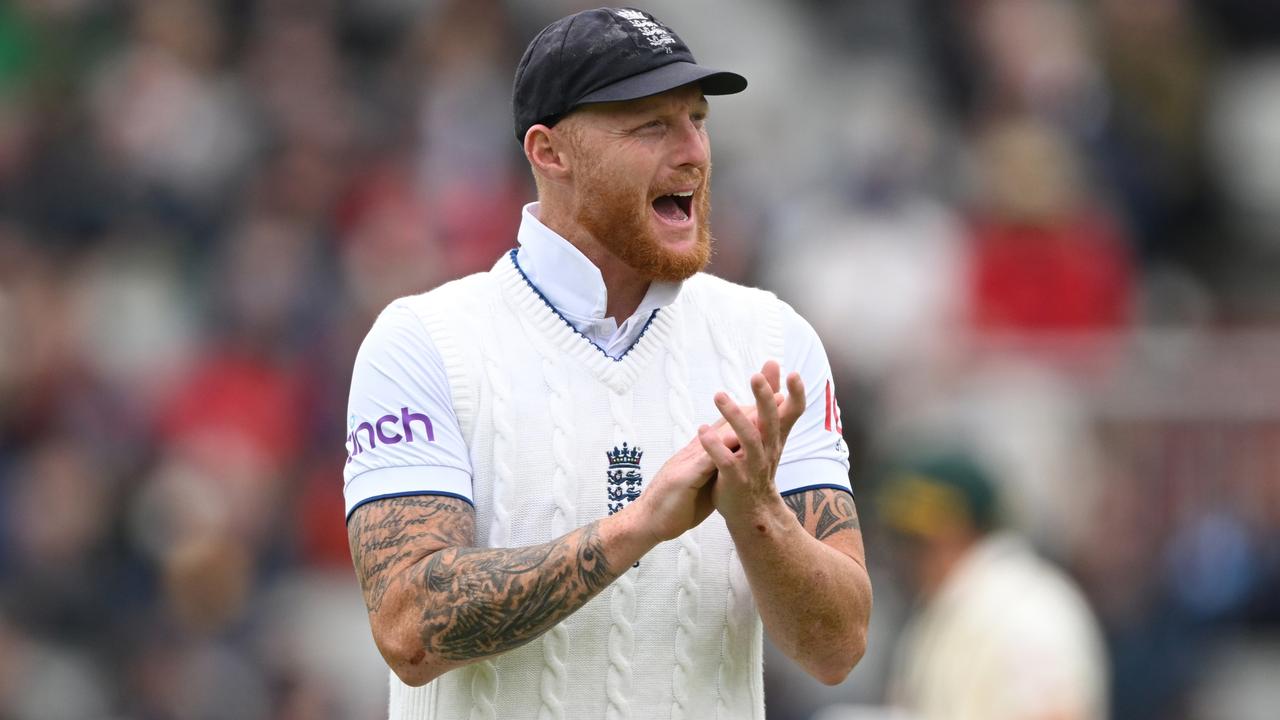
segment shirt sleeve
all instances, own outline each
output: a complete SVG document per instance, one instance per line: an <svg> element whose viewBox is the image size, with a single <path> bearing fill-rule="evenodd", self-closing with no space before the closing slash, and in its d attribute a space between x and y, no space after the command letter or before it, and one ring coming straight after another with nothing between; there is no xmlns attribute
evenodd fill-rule
<svg viewBox="0 0 1280 720"><path fill-rule="evenodd" d="M775 478L778 490L783 495L826 487L844 490L851 493L849 451L843 437L832 372L825 350L815 330L803 317L788 306L784 309L785 341L782 373L798 372L805 386L806 408L791 431L783 451Z"/></svg>
<svg viewBox="0 0 1280 720"><path fill-rule="evenodd" d="M379 498L423 494L448 495L472 502L472 470L468 452L452 404L449 382L440 353L416 314L401 300L382 311L361 345L355 361L348 405L344 493L347 518L360 505Z"/></svg>

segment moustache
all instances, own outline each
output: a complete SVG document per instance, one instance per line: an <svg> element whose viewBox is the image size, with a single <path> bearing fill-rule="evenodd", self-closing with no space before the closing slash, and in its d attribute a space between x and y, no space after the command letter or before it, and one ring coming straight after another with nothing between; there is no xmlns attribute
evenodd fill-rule
<svg viewBox="0 0 1280 720"><path fill-rule="evenodd" d="M694 187L695 194L700 194L706 190L706 179L710 173L709 166L705 172L700 169L688 170L667 179L652 197L656 198L689 188Z"/></svg>

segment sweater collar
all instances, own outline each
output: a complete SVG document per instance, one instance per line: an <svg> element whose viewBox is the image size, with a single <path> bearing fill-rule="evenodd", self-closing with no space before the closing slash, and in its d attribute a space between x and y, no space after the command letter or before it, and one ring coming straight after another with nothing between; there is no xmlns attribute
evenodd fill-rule
<svg viewBox="0 0 1280 720"><path fill-rule="evenodd" d="M517 238L520 246L517 257L519 265L528 279L563 316L576 326L604 319L607 306L607 292L600 270L571 243L543 224L538 217L538 202L524 206ZM653 310L672 304L678 295L681 283L653 281L632 317L647 317ZM615 318L620 326L629 318Z"/></svg>

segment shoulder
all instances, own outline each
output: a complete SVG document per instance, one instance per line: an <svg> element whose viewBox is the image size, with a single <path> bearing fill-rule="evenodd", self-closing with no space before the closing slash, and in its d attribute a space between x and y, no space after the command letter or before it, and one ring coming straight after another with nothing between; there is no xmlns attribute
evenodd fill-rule
<svg viewBox="0 0 1280 720"><path fill-rule="evenodd" d="M684 282L682 286L679 301L719 323L742 324L752 326L764 321L780 329L785 315L795 313L771 291L736 283L705 273L699 273Z"/></svg>
<svg viewBox="0 0 1280 720"><path fill-rule="evenodd" d="M393 357L413 359L411 366L440 366L441 346L453 346L451 336L456 333L454 326L466 327L475 323L473 316L485 306L485 298L496 295L496 285L489 273L479 273L452 281L416 295L405 296L392 301L377 316L361 343L356 360L357 366Z"/></svg>
<svg viewBox="0 0 1280 720"><path fill-rule="evenodd" d="M745 285L729 281L707 273L700 273L686 280L680 296L696 304L706 305L715 310L721 310L727 307L740 307L752 311L766 310L780 315L790 331L793 325L799 333L817 336L812 326L788 303L769 290Z"/></svg>
<svg viewBox="0 0 1280 720"><path fill-rule="evenodd" d="M1086 631L1094 622L1090 608L1082 593L1065 572L1036 554L1024 540L1000 534L983 542L960 581L955 599L983 618L984 624L998 622L1014 636L1048 638L1043 636L1070 635Z"/></svg>
<svg viewBox="0 0 1280 720"><path fill-rule="evenodd" d="M381 312L373 324L365 343L376 337L411 332L429 337L439 333L441 318L472 315L484 308L490 299L496 298L499 289L492 272L481 272L450 281L435 288L413 295L401 297L389 303Z"/></svg>
<svg viewBox="0 0 1280 720"><path fill-rule="evenodd" d="M769 290L739 284L705 273L700 273L684 282L681 297L704 313L718 320L739 321L752 327L767 322L772 333L781 333L788 354L796 361L787 365L796 368L803 364L800 360L812 354L825 358L825 351L818 334L812 325L789 304Z"/></svg>
<svg viewBox="0 0 1280 720"><path fill-rule="evenodd" d="M682 287L682 297L687 295L691 301L702 303L729 302L735 301L747 303L757 303L770 306L786 306L774 293L764 289L738 284L704 272L700 272L685 281Z"/></svg>
<svg viewBox="0 0 1280 720"><path fill-rule="evenodd" d="M389 304L388 310L397 307L404 308L411 312L421 314L436 308L445 307L452 309L470 308L482 303L487 298L496 297L498 290L498 282L493 271L476 273L450 281L428 291L415 295L403 297Z"/></svg>

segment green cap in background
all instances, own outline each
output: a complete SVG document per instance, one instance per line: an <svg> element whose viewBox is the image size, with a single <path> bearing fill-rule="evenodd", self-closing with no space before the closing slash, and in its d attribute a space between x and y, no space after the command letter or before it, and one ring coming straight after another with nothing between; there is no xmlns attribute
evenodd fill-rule
<svg viewBox="0 0 1280 720"><path fill-rule="evenodd" d="M929 537L959 525L968 526L981 533L989 532L999 524L999 502L995 485L988 474L970 457L960 454L929 455L894 465L887 475L877 496L877 507L885 524L893 530Z"/></svg>

